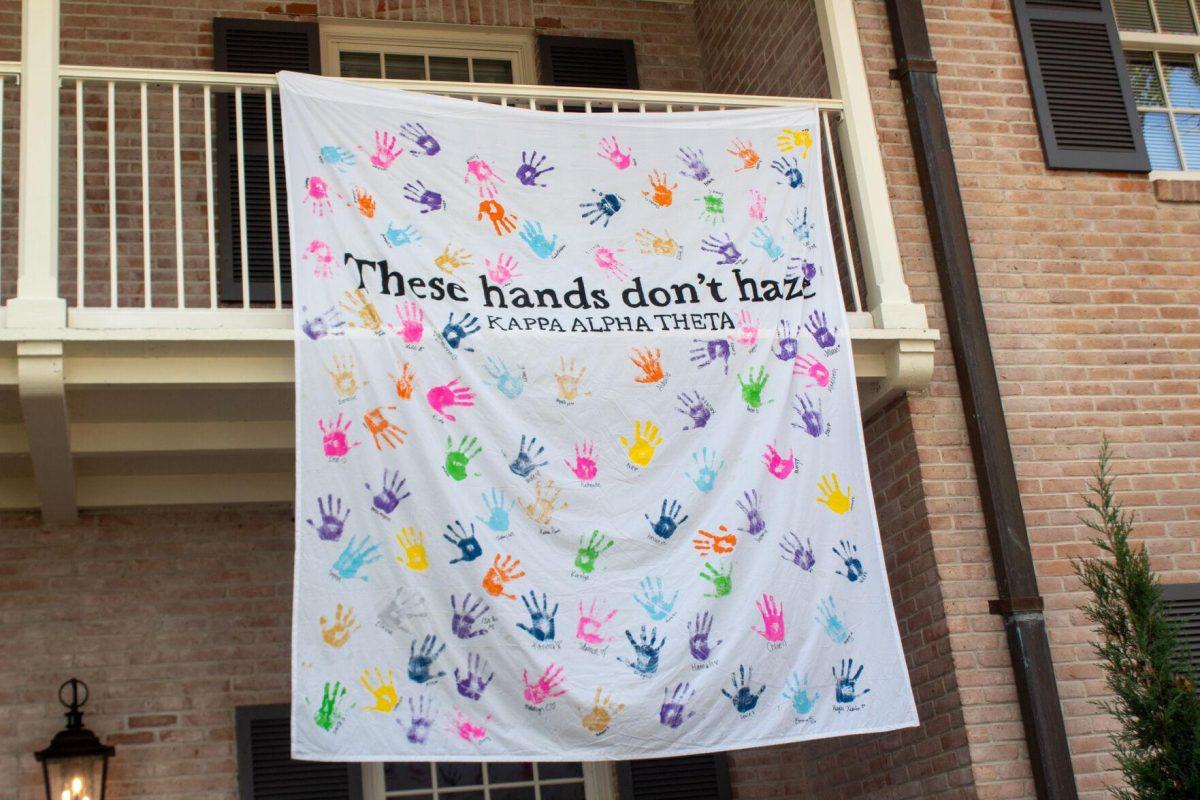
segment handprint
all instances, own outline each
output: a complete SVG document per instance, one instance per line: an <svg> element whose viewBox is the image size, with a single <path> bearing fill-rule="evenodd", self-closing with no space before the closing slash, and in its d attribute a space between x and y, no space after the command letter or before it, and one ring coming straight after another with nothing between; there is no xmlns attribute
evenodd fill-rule
<svg viewBox="0 0 1200 800"><path fill-rule="evenodd" d="M667 174L654 170L648 177L651 189L649 191L643 190L643 194L651 203L660 208L669 207L673 201L673 191L678 188L677 182L668 186L666 181L671 180Z"/></svg>
<svg viewBox="0 0 1200 800"><path fill-rule="evenodd" d="M373 442L378 450L382 450L384 443L393 449L399 444L403 444L408 431L398 426L382 415L384 410L396 410L395 406L379 406L364 413L363 424L372 436Z"/></svg>
<svg viewBox="0 0 1200 800"><path fill-rule="evenodd" d="M459 710L455 708L455 723L447 725L447 730L454 734L467 743L478 743L487 737L487 732L483 725L474 723L469 717ZM490 714L485 718L484 723L491 720Z"/></svg>
<svg viewBox="0 0 1200 800"><path fill-rule="evenodd" d="M524 685L523 696L527 703L534 706L540 705L547 700L566 694L566 689L561 687L563 680L563 668L551 663L537 680L532 685L529 681L527 669L522 671L522 676Z"/></svg>
<svg viewBox="0 0 1200 800"><path fill-rule="evenodd" d="M705 662L711 658L716 647L722 644L724 640L718 640L714 643L710 643L711 630L714 619L706 610L702 615L698 612L694 622L688 621L689 641L689 649L692 656L698 662Z"/></svg>
<svg viewBox="0 0 1200 800"><path fill-rule="evenodd" d="M447 647L444 641L439 648L437 635L426 635L418 651L415 638L410 643L410 657L408 661L407 670L408 677L416 683L426 683L437 678L443 677L446 673L442 671L435 674L432 673L433 664Z"/></svg>
<svg viewBox="0 0 1200 800"><path fill-rule="evenodd" d="M374 134L375 149L369 160L372 166L382 171L387 171L402 153L402 149L398 147L396 137L383 130L376 130Z"/></svg>
<svg viewBox="0 0 1200 800"><path fill-rule="evenodd" d="M508 466L511 472L518 477L525 478L529 477L535 470L548 464L548 460L537 462L536 459L541 457L545 450L544 446L540 447L537 444L537 438L532 436L528 437L528 442L526 435L522 435L520 440L518 453Z"/></svg>
<svg viewBox="0 0 1200 800"><path fill-rule="evenodd" d="M420 241L422 237L418 231L410 225L406 225L402 228L395 227L394 223L389 221L388 226L385 232L380 234L387 245L394 247L400 247Z"/></svg>
<svg viewBox="0 0 1200 800"><path fill-rule="evenodd" d="M676 500L663 499L660 514L656 520L652 520L648 514L644 515L654 534L664 540L669 539L683 523L688 519L687 515L679 516L682 511L681 504Z"/></svg>
<svg viewBox="0 0 1200 800"><path fill-rule="evenodd" d="M345 172L347 167L354 165L356 160L352 152L343 146L328 145L320 147L318 157L320 162L332 166L340 172Z"/></svg>
<svg viewBox="0 0 1200 800"><path fill-rule="evenodd" d="M802 680L798 672L794 672L789 678L782 698L791 702L794 712L800 715L806 715L810 713L820 696L819 692L810 696L808 679L806 674Z"/></svg>
<svg viewBox="0 0 1200 800"><path fill-rule="evenodd" d="M623 269L623 263L617 258L617 254L625 251L619 247L615 251L606 247L598 247L594 253L594 260L597 266L611 277L619 281L624 281L627 276Z"/></svg>
<svg viewBox="0 0 1200 800"><path fill-rule="evenodd" d="M463 436L456 448L453 444L452 437L448 437L447 442L448 450L444 461L443 470L452 480L461 481L467 477L467 467L470 461L482 452L482 448L478 446L476 437Z"/></svg>
<svg viewBox="0 0 1200 800"><path fill-rule="evenodd" d="M780 174L782 180L776 181L781 185L786 185L792 189L801 188L804 184L803 175L797 159L780 158L771 162L771 168Z"/></svg>
<svg viewBox="0 0 1200 800"><path fill-rule="evenodd" d="M572 402L579 397L582 378L587 371L587 367L581 367L577 370L573 359L568 363L565 358L560 356L560 368L555 374L558 396L562 402Z"/></svg>
<svg viewBox="0 0 1200 800"><path fill-rule="evenodd" d="M736 265L744 261L742 254L730 237L727 233L720 237L711 234L701 241L701 250L720 256L715 263L719 266Z"/></svg>
<svg viewBox="0 0 1200 800"><path fill-rule="evenodd" d="M676 257L680 255L681 249L679 242L674 239L667 230L661 236L646 229L641 229L634 234L635 239L639 246L640 252L647 255L659 255L671 257Z"/></svg>
<svg viewBox="0 0 1200 800"><path fill-rule="evenodd" d="M360 544L353 535L331 567L331 572L340 579L345 580L359 579L364 581L368 581L368 576L358 574L362 568L381 559L382 555L377 553L379 546L372 543L370 537L364 536Z"/></svg>
<svg viewBox="0 0 1200 800"><path fill-rule="evenodd" d="M693 395L686 393L680 393L677 398L681 404L676 410L690 418L691 426L685 426L683 430L698 429L706 427L714 412L712 405L698 392Z"/></svg>
<svg viewBox="0 0 1200 800"><path fill-rule="evenodd" d="M735 168L734 172L739 172L758 168L761 164L761 157L753 147L752 142L748 141L743 142L740 138L735 138L727 152L741 161L741 166Z"/></svg>
<svg viewBox="0 0 1200 800"><path fill-rule="evenodd" d="M738 378L742 398L749 409L758 409L763 405L762 392L769 378L764 367L759 366L757 375L752 367L744 379L740 374Z"/></svg>
<svg viewBox="0 0 1200 800"><path fill-rule="evenodd" d="M400 699L396 691L393 671L389 669L385 680L380 668L376 667L374 671L375 681L372 685L370 669L365 669L360 677L360 681L369 694L374 698L374 705L362 708L363 710L384 713L391 713L399 705Z"/></svg>
<svg viewBox="0 0 1200 800"><path fill-rule="evenodd" d="M422 694L418 699L418 704L414 706L412 696L407 700L410 713L410 720L405 730L405 734L407 741L413 744L425 744L428 734L433 722L434 713L432 700L428 699Z"/></svg>
<svg viewBox="0 0 1200 800"><path fill-rule="evenodd" d="M761 222L766 219L766 207L767 199L765 195L754 189L748 191L750 202L748 209L748 214L751 219ZM766 228L760 225L755 229L756 239L759 230L766 231ZM762 246L756 241L751 242L756 246Z"/></svg>
<svg viewBox="0 0 1200 800"><path fill-rule="evenodd" d="M310 205L312 213L319 217L323 217L327 212L332 213L333 206L329 196L329 188L327 182L317 176L312 176L305 179L305 190L304 202Z"/></svg>
<svg viewBox="0 0 1200 800"><path fill-rule="evenodd" d="M665 376L661 362L661 349L652 350L648 348L641 350L634 348L630 360L640 370L642 374L634 378L635 383L652 384L662 381Z"/></svg>
<svg viewBox="0 0 1200 800"><path fill-rule="evenodd" d="M320 539L324 541L336 541L340 539L344 531L345 524L351 509L347 506L344 514L342 513L343 505L341 497L336 498L330 493L325 500L318 496L319 525L315 524L311 518L307 520L307 524L317 532Z"/></svg>
<svg viewBox="0 0 1200 800"><path fill-rule="evenodd" d="M344 333L340 329L346 326L345 321L341 318L341 314L336 307L331 306L324 312L307 319L302 324L302 330L313 342L329 335L341 335ZM302 311L307 311L306 307L302 307Z"/></svg>
<svg viewBox="0 0 1200 800"><path fill-rule="evenodd" d="M836 343L836 334L839 329L835 326L832 331L828 328L826 315L821 311L815 311L810 314L804 328L812 335L814 340L819 347L828 349L834 347Z"/></svg>
<svg viewBox="0 0 1200 800"><path fill-rule="evenodd" d="M353 608L345 608L342 603L337 603L334 619L331 623L323 614L319 619L322 637L326 644L334 648L341 648L348 642L352 634L361 628L361 624L355 619Z"/></svg>
<svg viewBox="0 0 1200 800"><path fill-rule="evenodd" d="M668 687L664 688L664 700L660 708L659 715L660 723L672 729L680 727L684 722L695 715L695 711L687 711L685 717L686 704L694 698L695 692L688 683L678 683L673 691Z"/></svg>
<svg viewBox="0 0 1200 800"><path fill-rule="evenodd" d="M746 527L737 529L759 540L766 533L766 524L759 507L759 495L757 490L743 492L745 503L740 500L736 501L738 508L742 510L746 517Z"/></svg>
<svg viewBox="0 0 1200 800"><path fill-rule="evenodd" d="M698 529L698 535L692 539L694 548L697 552L706 557L715 554L720 555L732 553L738 543L736 534L729 533L727 527L719 524L718 529L721 533L715 533L702 529Z"/></svg>
<svg viewBox="0 0 1200 800"><path fill-rule="evenodd" d="M797 148L802 148L801 157L806 159L813 142L809 129L796 130L785 127L776 138L777 147L783 152L789 152Z"/></svg>
<svg viewBox="0 0 1200 800"><path fill-rule="evenodd" d="M465 640L488 634L488 628L475 628L476 624L491 610L482 599L476 598L470 593L466 593L463 598L461 609L458 605L456 595L452 594L450 599L452 615L451 622L451 631L459 639Z"/></svg>
<svg viewBox="0 0 1200 800"><path fill-rule="evenodd" d="M341 722L344 716L344 709L340 706L347 693L346 689L341 685L339 681L335 681L331 686L330 682L325 682L320 706L314 716L315 724L324 730L330 731Z"/></svg>
<svg viewBox="0 0 1200 800"><path fill-rule="evenodd" d="M744 309L739 312L739 321L741 333L737 342L748 347L753 347L757 342L760 334L760 330L758 322L753 320L750 313Z"/></svg>
<svg viewBox="0 0 1200 800"><path fill-rule="evenodd" d="M517 580L525 575L524 571L520 569L520 561L513 559L509 556L497 554L482 581L483 588L493 597L502 596L511 599L515 599L515 595L504 592L505 584Z"/></svg>
<svg viewBox="0 0 1200 800"><path fill-rule="evenodd" d="M575 445L575 462L573 466L569 460L564 459L564 462L576 477L584 481L592 481L596 476L598 471L595 459L594 442L582 442Z"/></svg>
<svg viewBox="0 0 1200 800"><path fill-rule="evenodd" d="M704 571L699 576L712 584L713 591L704 595L705 597L718 598L726 596L732 591L732 578L733 564L728 564L726 569L719 569L713 566L711 562L706 562Z"/></svg>
<svg viewBox="0 0 1200 800"><path fill-rule="evenodd" d="M355 186L352 194L353 204L359 213L365 218L370 219L374 217L376 209L376 203L372 195L359 187Z"/></svg>
<svg viewBox="0 0 1200 800"><path fill-rule="evenodd" d="M448 275L453 276L458 269L469 266L473 257L465 248L458 248L451 252L452 245L448 244L434 260L434 264L439 270Z"/></svg>
<svg viewBox="0 0 1200 800"><path fill-rule="evenodd" d="M595 568L595 563L598 557L612 547L614 543L612 539L595 530L585 544L584 536L582 534L579 540L580 544L574 564L583 574L591 574Z"/></svg>
<svg viewBox="0 0 1200 800"><path fill-rule="evenodd" d="M843 492L836 473L831 473L823 476L817 485L821 495L816 498L819 503L823 504L833 512L840 515L847 513L852 503L850 486Z"/></svg>
<svg viewBox="0 0 1200 800"><path fill-rule="evenodd" d="M335 393L343 399L351 399L356 396L360 385L355 374L355 364L353 355L340 356L335 354L332 368L326 367L327 372L332 380Z"/></svg>
<svg viewBox="0 0 1200 800"><path fill-rule="evenodd" d="M684 167L681 171L686 177L692 178L704 184L710 183L712 179L710 170L703 160L703 150L697 150L681 147L677 158L683 163Z"/></svg>
<svg viewBox="0 0 1200 800"><path fill-rule="evenodd" d="M634 660L629 660L618 656L618 660L629 666L637 672L644 675L656 674L658 668L660 653L667 640L665 636L660 643L657 639L657 628L652 628L648 637L646 627L642 625L640 631L639 639L635 641L631 630L626 629L625 634L634 651Z"/></svg>
<svg viewBox="0 0 1200 800"><path fill-rule="evenodd" d="M772 348L772 353L777 359L787 362L796 358L799 348L799 341L793 333L791 322L782 319L776 329L776 341Z"/></svg>
<svg viewBox="0 0 1200 800"><path fill-rule="evenodd" d="M837 644L845 644L852 638L852 634L839 614L832 593L818 603L818 613L815 618L822 626L827 635Z"/></svg>
<svg viewBox="0 0 1200 800"><path fill-rule="evenodd" d="M388 325L392 330L398 332L406 344L416 344L421 341L424 331L424 313L415 302L406 301L402 304L395 305L395 312L400 324L399 328Z"/></svg>
<svg viewBox="0 0 1200 800"><path fill-rule="evenodd" d="M723 688L721 693L729 699L739 713L747 713L756 707L759 697L764 693L766 688L764 683L756 694L750 687L752 680L752 669L748 669L743 665L739 665L737 673L731 673L731 681L734 692L732 694Z"/></svg>
<svg viewBox="0 0 1200 800"><path fill-rule="evenodd" d="M452 422L458 421L456 417L446 410L455 407L474 407L474 395L467 386L457 386L458 379L456 378L446 384L433 387L426 393L426 400L435 413Z"/></svg>
<svg viewBox="0 0 1200 800"><path fill-rule="evenodd" d="M423 531L411 528L403 528L395 537L403 552L395 557L397 561L415 572L422 572L428 569L429 564L425 547Z"/></svg>
<svg viewBox="0 0 1200 800"><path fill-rule="evenodd" d="M770 642L783 642L785 633L785 626L783 614L784 610L783 605L777 602L773 596L764 594L761 601L754 601L763 621L763 629L752 626L753 631Z"/></svg>
<svg viewBox="0 0 1200 800"><path fill-rule="evenodd" d="M407 400L411 399L415 380L415 374L412 369L411 365L407 362L401 362L401 374L397 376L390 372L388 374L389 378L393 383L393 387L398 398L402 400Z"/></svg>
<svg viewBox="0 0 1200 800"><path fill-rule="evenodd" d="M824 424L820 398L815 403L806 395L797 394L795 398L798 404L793 407L795 411L801 418L801 423L792 422L792 427L804 429L811 437L818 438L824 433Z"/></svg>
<svg viewBox="0 0 1200 800"><path fill-rule="evenodd" d="M443 534L443 538L459 549L459 557L450 560L450 564L473 561L483 555L482 548L475 533L474 523L470 523L470 533L468 534L461 520L455 520L453 524L459 527L457 533L449 523L446 527L449 533Z"/></svg>
<svg viewBox="0 0 1200 800"><path fill-rule="evenodd" d="M584 728L597 735L603 734L609 727L613 719L625 708L624 704L614 705L611 696L603 696L603 689L598 687L595 696L592 709L581 719L581 723Z"/></svg>
<svg viewBox="0 0 1200 800"><path fill-rule="evenodd" d="M718 464L718 455L716 451L709 451L707 447L698 452L693 452L692 459L698 473L694 476L689 472L685 472L685 476L692 481L698 490L705 493L711 492L718 474L725 462L722 458Z"/></svg>
<svg viewBox="0 0 1200 800"><path fill-rule="evenodd" d="M631 155L628 151L622 151L615 137L605 137L600 140L599 148L597 155L607 160L619 170L625 170L634 162Z"/></svg>
<svg viewBox="0 0 1200 800"><path fill-rule="evenodd" d="M528 154L523 151L521 157L522 162L516 172L516 177L522 185L531 187L538 186L543 187L547 184L537 182L542 175L554 170L554 166L542 167L547 160L547 155L540 155L535 151Z"/></svg>
<svg viewBox="0 0 1200 800"><path fill-rule="evenodd" d="M523 594L521 598L530 617L529 626L519 622L515 625L538 641L553 641L555 637L555 619L559 606L557 602L550 610L546 593L542 594L541 603L539 604L536 593L531 589L528 600Z"/></svg>
<svg viewBox="0 0 1200 800"><path fill-rule="evenodd" d="M552 525L553 512L567 507L567 503L557 503L558 499L561 494L561 489L555 488L553 480L549 479L544 481L538 481L535 485L535 496L533 500L521 504L528 517L537 524L544 527Z"/></svg>
<svg viewBox="0 0 1200 800"><path fill-rule="evenodd" d="M827 367L810 354L797 357L794 363L793 375L805 374L814 382L806 384L805 388L812 388L816 386L822 388L828 387L832 378Z"/></svg>
<svg viewBox="0 0 1200 800"><path fill-rule="evenodd" d="M490 221L497 236L503 236L515 230L517 217L506 212L504 206L494 199L480 200L477 212L477 221L483 221L485 217Z"/></svg>
<svg viewBox="0 0 1200 800"><path fill-rule="evenodd" d="M447 346L454 350L462 349L467 352L474 352L474 348L464 346L463 343L465 339L480 330L478 318L468 312L464 312L462 319L457 324L454 320L454 315L452 311L448 316L446 324L441 331L441 335Z"/></svg>
<svg viewBox="0 0 1200 800"><path fill-rule="evenodd" d="M690 360L695 363L698 369L702 369L717 361L722 363L724 374L728 374L729 359L734 352L734 345L727 339L723 338L707 339L693 339L694 345L690 350Z"/></svg>
<svg viewBox="0 0 1200 800"><path fill-rule="evenodd" d="M842 560L845 571L835 569L835 574L841 575L852 583L865 581L866 573L861 561L857 555L857 546L844 539L839 541L840 551L838 546L833 547L832 551Z"/></svg>
<svg viewBox="0 0 1200 800"><path fill-rule="evenodd" d="M467 160L467 169L464 184L472 178L476 181L480 198L494 198L498 191L497 182L504 182L502 178L495 172L491 164L477 157L473 157Z"/></svg>
<svg viewBox="0 0 1200 800"><path fill-rule="evenodd" d="M709 191L702 198L698 198L698 202L702 202L702 209L700 215L701 220L710 224L715 225L724 222L725 218L725 203L723 193L716 191Z"/></svg>
<svg viewBox="0 0 1200 800"><path fill-rule="evenodd" d="M811 572L815 564L815 554L811 542L811 538L807 538L806 543L801 543L798 536L790 531L779 544L783 552L782 556L784 560L797 566L806 571Z"/></svg>
<svg viewBox="0 0 1200 800"><path fill-rule="evenodd" d="M407 183L404 187L404 197L415 204L421 206L420 213L424 214L444 209L446 205L442 194L427 188L421 180L413 183Z"/></svg>
<svg viewBox="0 0 1200 800"><path fill-rule="evenodd" d="M384 514L390 514L396 509L400 502L410 496L412 492L401 492L407 480L400 477L399 470L392 471L389 479L389 470L384 468L379 492L374 494L372 501L374 507ZM368 492L372 491L370 483L363 483Z"/></svg>
<svg viewBox="0 0 1200 800"><path fill-rule="evenodd" d="M511 256L500 253L495 264L489 259L485 258L486 272L487 278L498 285L504 286L514 279L523 276L518 270L518 262Z"/></svg>
<svg viewBox="0 0 1200 800"><path fill-rule="evenodd" d="M348 313L352 314L357 317L359 323L349 322L351 327L361 327L373 333L381 330L383 323L374 304L367 299L365 290L359 289L354 291L346 290L344 294L347 300L339 302L339 306Z"/></svg>
<svg viewBox="0 0 1200 800"><path fill-rule="evenodd" d="M485 370L495 381L495 386L501 394L510 399L515 399L523 393L526 383L526 379L523 373L517 374L512 372L503 360L488 356L484 366Z"/></svg>
<svg viewBox="0 0 1200 800"><path fill-rule="evenodd" d="M409 122L400 126L400 135L414 144L419 149L410 149L410 153L417 155L435 156L441 151L441 144L434 138L422 124Z"/></svg>
<svg viewBox="0 0 1200 800"><path fill-rule="evenodd" d="M424 595L407 589L402 588L397 590L395 596L379 611L378 620L381 626L390 633L398 630L411 634L414 621L428 617L428 609Z"/></svg>
<svg viewBox="0 0 1200 800"><path fill-rule="evenodd" d="M546 239L541 222L533 223L527 220L523 224L522 230L517 236L528 246L535 256L543 260L552 257L556 251L558 238L556 233L550 240Z"/></svg>
<svg viewBox="0 0 1200 800"><path fill-rule="evenodd" d="M486 493L481 494L488 517L478 516L475 518L489 527L493 532L503 533L508 531L510 524L510 512L515 507L516 499L510 500L506 508L504 494L493 487L490 499Z"/></svg>
<svg viewBox="0 0 1200 800"><path fill-rule="evenodd" d="M657 448L663 443L663 439L658 435L659 429L650 419L643 422L635 421L634 442L631 446L623 435L619 440L622 446L626 448L629 462L642 468L648 466L654 455Z"/></svg>
<svg viewBox="0 0 1200 800"><path fill-rule="evenodd" d="M855 672L853 659L842 659L840 677L837 668L832 668L833 675L835 682L835 698L838 703L850 703L868 693L871 689L858 690L857 683L864 669L864 665L860 664Z"/></svg>
<svg viewBox="0 0 1200 800"><path fill-rule="evenodd" d="M350 429L352 422L343 419L343 415L339 413L337 419L329 421L327 426L326 420L318 420L318 427L322 435L322 443L324 454L331 458L345 456L354 447L360 446L361 442L348 442L346 432Z"/></svg>
<svg viewBox="0 0 1200 800"><path fill-rule="evenodd" d="M314 259L314 277L327 278L332 276L331 268L334 258L330 247L326 242L312 239L301 260Z"/></svg>
<svg viewBox="0 0 1200 800"><path fill-rule="evenodd" d="M793 234L800 243L805 245L808 249L812 249L816 247L815 238L815 226L808 221L808 210L807 206L803 211L801 216L795 216L788 218L787 222L791 226Z"/></svg>
<svg viewBox="0 0 1200 800"><path fill-rule="evenodd" d="M592 225L602 221L604 227L607 227L611 220L623 207L624 199L619 195L593 188L592 192L596 195L596 199L578 204L584 210L581 216Z"/></svg>
<svg viewBox="0 0 1200 800"><path fill-rule="evenodd" d="M794 451L790 450L786 457L781 455L772 444L767 444L763 457L763 462L772 476L780 480L785 480L793 471L795 467L795 458Z"/></svg>
<svg viewBox="0 0 1200 800"><path fill-rule="evenodd" d="M460 674L458 667L454 667L454 676L457 690L459 695L467 699L476 701L480 700L483 693L494 678L495 673L489 671L490 667L479 654L472 654L468 656L467 668L465 674ZM488 673L487 677L483 678L484 672Z"/></svg>
<svg viewBox="0 0 1200 800"><path fill-rule="evenodd" d="M775 239L768 229L764 225L760 225L755 228L751 241L751 245L762 250L769 260L773 262L779 260L784 254L784 249Z"/></svg>
<svg viewBox="0 0 1200 800"><path fill-rule="evenodd" d="M605 644L614 638L601 635L602 628L616 616L616 609L611 610L606 617L604 613L604 601L593 599L590 604L587 612L585 614L582 600L579 601L579 620L577 625L576 638L591 645Z"/></svg>
<svg viewBox="0 0 1200 800"><path fill-rule="evenodd" d="M633 599L644 608L653 621L660 621L667 619L673 610L679 596L678 589L669 601L666 599L662 579L646 577L642 580L640 587L642 594L634 594Z"/></svg>

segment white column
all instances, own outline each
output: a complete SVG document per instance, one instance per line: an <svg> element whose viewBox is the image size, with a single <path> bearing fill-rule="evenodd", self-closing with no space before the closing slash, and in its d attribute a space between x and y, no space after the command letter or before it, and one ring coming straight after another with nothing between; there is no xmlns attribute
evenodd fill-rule
<svg viewBox="0 0 1200 800"><path fill-rule="evenodd" d="M22 62L20 92L19 210L18 233L18 283L16 296L8 305L8 326L43 329L65 327L67 305L58 292L58 236L60 0L24 0L22 12Z"/></svg>
<svg viewBox="0 0 1200 800"><path fill-rule="evenodd" d="M844 117L839 129L839 138L865 277L867 305L877 327L895 329L926 329L927 323L924 307L913 303L903 272L897 236L891 210L884 171L852 0L815 0L832 96L844 103Z"/></svg>

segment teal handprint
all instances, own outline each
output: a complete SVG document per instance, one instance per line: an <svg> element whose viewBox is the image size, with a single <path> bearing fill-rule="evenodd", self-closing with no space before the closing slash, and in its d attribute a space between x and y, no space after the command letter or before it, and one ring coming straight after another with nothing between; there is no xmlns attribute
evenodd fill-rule
<svg viewBox="0 0 1200 800"><path fill-rule="evenodd" d="M762 392L769 378L764 367L760 366L756 374L752 367L748 372L744 381L740 374L738 378L742 399L750 409L759 409L763 405Z"/></svg>
<svg viewBox="0 0 1200 800"><path fill-rule="evenodd" d="M723 459L718 460L719 456L715 450L711 451L706 447L697 452L693 452L692 459L697 469L697 474L693 475L689 472L685 472L685 476L692 482L700 492L709 493L713 488L718 474L724 463Z"/></svg>
<svg viewBox="0 0 1200 800"><path fill-rule="evenodd" d="M705 570L699 576L710 582L714 592L705 594L706 597L718 598L729 595L732 590L732 577L733 565L729 564L723 569L715 568L711 562L705 562Z"/></svg>
<svg viewBox="0 0 1200 800"><path fill-rule="evenodd" d="M453 443L452 437L448 437L447 443L448 451L445 457L444 470L449 477L457 481L463 481L467 476L467 466L471 460L482 452L482 448L478 446L478 440L474 437L463 436L456 448Z"/></svg>
<svg viewBox="0 0 1200 800"><path fill-rule="evenodd" d="M802 679L799 673L795 672L790 677L787 682L783 697L791 703L794 711L798 714L803 715L809 714L820 697L820 692L809 695L809 682L806 674Z"/></svg>
<svg viewBox="0 0 1200 800"><path fill-rule="evenodd" d="M346 689L341 685L339 681L335 681L332 685L328 682L324 683L323 697L320 705L314 716L314 720L319 727L327 731L332 730L343 718L345 710L341 705L347 693Z"/></svg>
<svg viewBox="0 0 1200 800"><path fill-rule="evenodd" d="M476 515L476 519L488 526L491 530L497 533L504 533L509 530L510 522L509 512L515 507L516 499L510 500L506 506L504 493L493 487L490 499L486 493L480 493L488 515L487 517Z"/></svg>

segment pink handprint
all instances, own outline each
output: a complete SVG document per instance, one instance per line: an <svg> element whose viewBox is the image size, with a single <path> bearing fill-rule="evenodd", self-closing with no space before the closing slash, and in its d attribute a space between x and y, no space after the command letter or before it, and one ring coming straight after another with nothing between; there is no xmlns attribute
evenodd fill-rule
<svg viewBox="0 0 1200 800"><path fill-rule="evenodd" d="M786 458L780 455L773 445L767 444L765 452L763 456L763 461L770 473L776 478L782 480L786 479L792 472L795 466L794 459L794 451L790 450Z"/></svg>
<svg viewBox="0 0 1200 800"><path fill-rule="evenodd" d="M583 642L594 645L602 644L612 641L614 637L608 637L601 635L602 628L615 617L617 611L614 609L604 616L604 601L593 599L585 615L582 600L579 601L579 619L577 627L576 637Z"/></svg>
<svg viewBox="0 0 1200 800"><path fill-rule="evenodd" d="M599 149L597 153L600 157L604 158L614 165L619 170L626 170L633 162L631 154L627 151L622 151L615 137L606 137L601 139Z"/></svg>
<svg viewBox="0 0 1200 800"><path fill-rule="evenodd" d="M311 257L315 260L314 269L314 277L327 278L332 276L331 265L334 260L331 248L326 242L319 240L312 240L302 259L307 260Z"/></svg>
<svg viewBox="0 0 1200 800"><path fill-rule="evenodd" d="M594 456L594 442L582 442L575 445L576 460L573 466L569 460L564 460L570 470L580 479L586 481L594 479L598 471Z"/></svg>
<svg viewBox="0 0 1200 800"><path fill-rule="evenodd" d="M407 301L402 305L398 303L395 307L395 312L400 323L399 327L389 324L389 328L400 335L407 344L416 344L420 342L423 336L424 328L424 316L422 311L416 303L411 301Z"/></svg>
<svg viewBox="0 0 1200 800"><path fill-rule="evenodd" d="M487 277L496 284L502 286L514 279L523 275L517 271L518 264L512 256L500 253L494 266L490 259L485 258L485 263L487 267Z"/></svg>
<svg viewBox="0 0 1200 800"><path fill-rule="evenodd" d="M749 312L743 309L739 312L740 335L737 341L742 344L751 347L757 342L760 332L758 322L753 320Z"/></svg>
<svg viewBox="0 0 1200 800"><path fill-rule="evenodd" d="M751 203L749 207L749 216L758 221L764 221L766 218L766 206L767 198L760 192L754 189L750 189L749 192Z"/></svg>
<svg viewBox="0 0 1200 800"><path fill-rule="evenodd" d="M795 359L793 373L795 375L806 374L815 382L807 384L805 388L811 388L815 385L823 388L829 385L831 378L829 370L825 365L810 354L806 354Z"/></svg>
<svg viewBox="0 0 1200 800"><path fill-rule="evenodd" d="M566 689L561 688L563 668L551 663L534 684L529 684L527 670L523 670L524 698L531 705L540 705L547 700L566 694Z"/></svg>
<svg viewBox="0 0 1200 800"><path fill-rule="evenodd" d="M339 413L338 417L327 424L325 420L318 420L318 426L322 436L322 442L325 455L329 457L340 457L345 455L354 447L359 446L361 442L348 443L346 434L352 423L348 420L344 420L343 415Z"/></svg>
<svg viewBox="0 0 1200 800"><path fill-rule="evenodd" d="M618 259L616 255L625 251L620 248L614 251L606 247L598 247L594 255L595 264L619 281L623 281L627 277L622 268L623 264Z"/></svg>
<svg viewBox="0 0 1200 800"><path fill-rule="evenodd" d="M305 179L306 195L304 201L311 204L312 212L322 218L326 212L332 213L333 207L329 194L329 187L325 180L317 176L312 176Z"/></svg>
<svg viewBox="0 0 1200 800"><path fill-rule="evenodd" d="M496 195L498 190L494 182L503 182L503 178L498 175L489 163L477 157L473 157L467 160L467 171L463 182L468 182L473 176L477 182L480 198L493 199Z"/></svg>
<svg viewBox="0 0 1200 800"><path fill-rule="evenodd" d="M452 422L456 421L456 417L445 410L454 407L472 407L474 396L470 389L464 386L457 386L458 379L456 378L444 385L435 386L427 392L426 399L435 412Z"/></svg>
<svg viewBox="0 0 1200 800"><path fill-rule="evenodd" d="M753 625L751 629L769 642L780 642L784 640L785 629L782 604L777 604L776 599L772 596L764 594L761 602L754 601L762 617L764 629L760 629Z"/></svg>
<svg viewBox="0 0 1200 800"><path fill-rule="evenodd" d="M473 743L483 740L487 735L486 729L480 724L476 724L459 710L455 708L455 721L447 726L447 730L455 734L468 743ZM490 713L483 722L491 721Z"/></svg>
<svg viewBox="0 0 1200 800"><path fill-rule="evenodd" d="M369 159L372 166L380 170L387 171L404 150L397 146L397 137L383 130L376 130L374 134L375 144L375 150Z"/></svg>

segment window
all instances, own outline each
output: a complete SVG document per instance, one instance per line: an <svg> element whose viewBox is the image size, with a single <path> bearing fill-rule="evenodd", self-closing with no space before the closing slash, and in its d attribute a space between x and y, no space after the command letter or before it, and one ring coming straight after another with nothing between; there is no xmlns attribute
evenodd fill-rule
<svg viewBox="0 0 1200 800"><path fill-rule="evenodd" d="M542 800L613 800L616 795L609 765L596 763L446 763L405 762L384 764L365 764L363 779L365 800Z"/></svg>
<svg viewBox="0 0 1200 800"><path fill-rule="evenodd" d="M321 49L323 57L324 74L344 77L489 83L535 83L533 33L525 29L363 21L331 21L321 23Z"/></svg>
<svg viewBox="0 0 1200 800"><path fill-rule="evenodd" d="M1200 3L1196 0L1115 0L1114 4L1122 43L1144 137L1152 168L1158 172L1200 172Z"/></svg>

